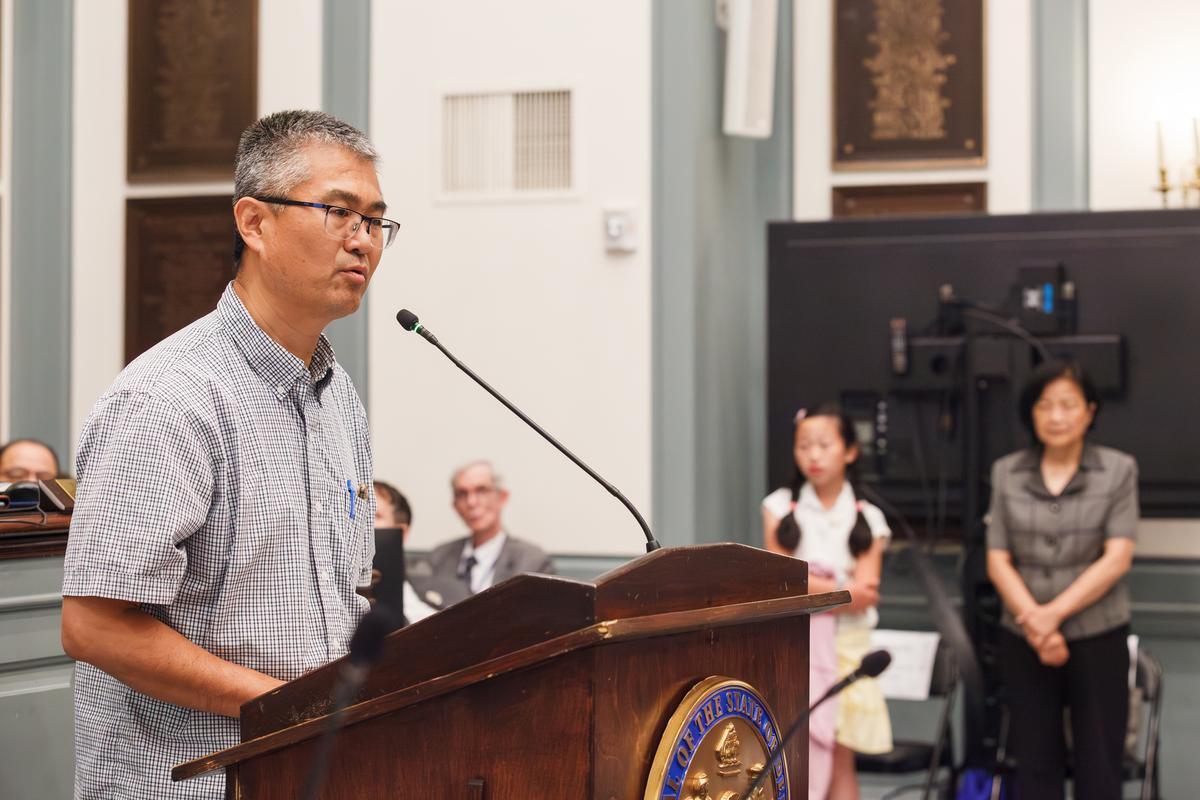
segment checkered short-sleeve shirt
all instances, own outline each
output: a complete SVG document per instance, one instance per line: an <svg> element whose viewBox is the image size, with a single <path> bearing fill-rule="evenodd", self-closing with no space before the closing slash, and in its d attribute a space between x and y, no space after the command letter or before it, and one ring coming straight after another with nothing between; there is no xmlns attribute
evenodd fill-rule
<svg viewBox="0 0 1200 800"><path fill-rule="evenodd" d="M352 384L322 336L308 368L256 326L230 284L215 311L168 338L129 365L97 403L83 429L77 453L78 491L65 562L64 595L108 597L141 603L143 609L215 655L286 681L345 654L354 628L368 606L355 587L369 582L373 550L372 464L366 415ZM95 667L80 662L75 673L76 798L219 798L225 795L220 773L172 784L170 767L239 742L238 720L171 705L140 694Z"/></svg>

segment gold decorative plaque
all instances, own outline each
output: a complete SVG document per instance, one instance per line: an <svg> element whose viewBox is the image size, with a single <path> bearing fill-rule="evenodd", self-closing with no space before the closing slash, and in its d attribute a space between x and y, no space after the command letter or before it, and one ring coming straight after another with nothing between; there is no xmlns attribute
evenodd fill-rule
<svg viewBox="0 0 1200 800"><path fill-rule="evenodd" d="M985 0L836 0L834 38L834 168L839 170L963 166L979 166L985 164Z"/></svg>
<svg viewBox="0 0 1200 800"><path fill-rule="evenodd" d="M785 755L781 755L771 775L752 796L744 793L762 772L769 754L780 745L780 733L775 718L758 692L746 683L721 676L712 676L698 683L684 698L668 723L654 758L643 800L791 800Z"/></svg>

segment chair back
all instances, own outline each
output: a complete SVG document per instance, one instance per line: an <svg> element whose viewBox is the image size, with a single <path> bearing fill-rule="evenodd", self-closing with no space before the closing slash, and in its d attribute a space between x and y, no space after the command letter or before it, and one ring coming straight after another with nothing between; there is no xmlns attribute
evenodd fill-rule
<svg viewBox="0 0 1200 800"><path fill-rule="evenodd" d="M945 639L940 639L938 646L931 675L929 696L948 696L953 692L959 677L956 662L952 648L946 643Z"/></svg>
<svg viewBox="0 0 1200 800"><path fill-rule="evenodd" d="M1146 702L1157 704L1160 698L1163 670L1161 664L1151 653L1139 648L1137 653L1136 666L1135 686L1141 690L1143 698Z"/></svg>

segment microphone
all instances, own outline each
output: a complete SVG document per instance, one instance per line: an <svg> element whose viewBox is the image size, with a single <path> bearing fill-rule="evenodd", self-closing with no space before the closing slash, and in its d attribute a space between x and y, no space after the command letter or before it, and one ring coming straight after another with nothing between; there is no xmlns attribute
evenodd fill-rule
<svg viewBox="0 0 1200 800"><path fill-rule="evenodd" d="M890 653L885 650L877 650L869 653L863 657L858 668L832 686L823 698L836 695L853 683L862 678L876 678L890 665L891 659Z"/></svg>
<svg viewBox="0 0 1200 800"><path fill-rule="evenodd" d="M338 730L343 710L350 705L368 677L372 668L382 656L384 637L403 625L403 616L382 598L360 621L350 641L348 657L337 674L332 692L332 709L327 718L316 744L316 748L304 793L305 800L316 800L325 781L330 753Z"/></svg>
<svg viewBox="0 0 1200 800"><path fill-rule="evenodd" d="M401 309L396 316L397 321L405 330L418 333L443 353L451 362L534 430L623 504L635 518L647 539L646 547L647 553L662 548L643 517L627 498L616 488L570 451L440 344L436 336L419 322L417 315L407 309Z"/></svg>
<svg viewBox="0 0 1200 800"><path fill-rule="evenodd" d="M833 685L826 693L799 716L779 741L776 747L771 753L761 772L741 796L749 798L754 796L755 791L763 785L787 743L815 710L827 700L839 693L859 679L877 677L891 664L891 654L885 650L878 650L869 653L863 657L858 668Z"/></svg>
<svg viewBox="0 0 1200 800"><path fill-rule="evenodd" d="M417 333L435 345L440 347L438 340L430 331L420 324L416 314L407 309L401 309L396 316L398 322L405 330Z"/></svg>

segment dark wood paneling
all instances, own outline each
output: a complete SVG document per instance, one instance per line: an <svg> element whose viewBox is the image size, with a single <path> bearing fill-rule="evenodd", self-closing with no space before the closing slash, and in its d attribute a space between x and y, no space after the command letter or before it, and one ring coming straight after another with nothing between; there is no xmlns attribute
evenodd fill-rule
<svg viewBox="0 0 1200 800"><path fill-rule="evenodd" d="M983 182L965 183L914 184L833 187L832 192L832 214L834 218L892 216L925 216L987 212L987 184Z"/></svg>
<svg viewBox="0 0 1200 800"><path fill-rule="evenodd" d="M227 283L232 277L232 247L234 228L230 196L160 199L129 199L126 206L125 353L127 363L158 342L214 309Z"/></svg>
<svg viewBox="0 0 1200 800"><path fill-rule="evenodd" d="M487 800L510 798L588 798L591 735L590 659L583 653L468 688L433 703L420 704L343 730L333 753L326 789L320 796L328 800L347 800L372 797L417 798L468 798L470 781L482 779ZM267 800L302 797L316 743L306 742L276 755L247 761L240 766L241 796Z"/></svg>
<svg viewBox="0 0 1200 800"><path fill-rule="evenodd" d="M0 560L41 557L61 556L65 553L71 516L67 514L55 513L43 515L39 513L31 514L12 514L0 515Z"/></svg>
<svg viewBox="0 0 1200 800"><path fill-rule="evenodd" d="M129 3L128 172L130 182L231 179L236 148L240 134L257 117L257 3L226 0L133 0Z"/></svg>

